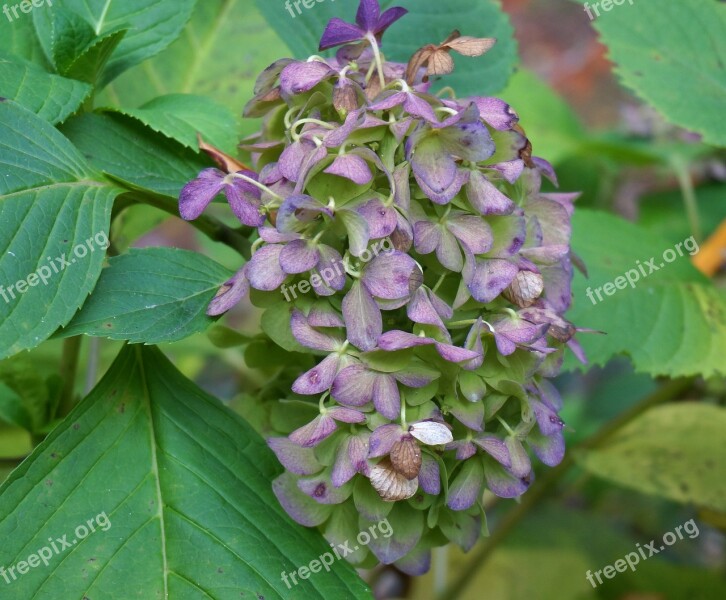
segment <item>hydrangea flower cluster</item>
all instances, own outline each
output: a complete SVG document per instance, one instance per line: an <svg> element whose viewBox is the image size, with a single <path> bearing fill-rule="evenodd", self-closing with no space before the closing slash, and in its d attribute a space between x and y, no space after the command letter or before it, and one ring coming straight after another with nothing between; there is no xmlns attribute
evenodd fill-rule
<svg viewBox="0 0 726 600"><path fill-rule="evenodd" d="M285 510L300 524L321 528L331 542L342 543L386 517L395 532L346 557L364 567L377 560L416 575L428 570L431 548L452 541L469 550L484 527L482 499L485 490L506 499L521 496L534 479L530 452L549 467L559 464L564 453L561 399L546 378L557 375L566 345L582 358L573 326L562 317L571 302L570 220L576 194L541 192L543 177L557 184L552 165L536 157L514 110L505 101L492 97L454 98L452 91L433 95L430 77L453 71L452 51L471 56L483 54L494 42L454 34L441 44L424 46L407 65L386 61L380 49L384 31L407 12L395 7L381 14L377 0L362 0L355 25L333 18L323 35L320 50L339 47L333 59L279 60L261 74L245 115L265 118L260 132L241 145L253 155L254 170L227 159L225 170L207 169L181 192L180 209L183 218L195 219L218 194L224 193L236 217L253 232L253 255L210 304L209 315L223 314L247 294L285 317L284 332L270 335L288 349L309 352L316 361L296 371L284 400L273 394L262 402L269 413L263 428L285 471L272 485Z"/></svg>

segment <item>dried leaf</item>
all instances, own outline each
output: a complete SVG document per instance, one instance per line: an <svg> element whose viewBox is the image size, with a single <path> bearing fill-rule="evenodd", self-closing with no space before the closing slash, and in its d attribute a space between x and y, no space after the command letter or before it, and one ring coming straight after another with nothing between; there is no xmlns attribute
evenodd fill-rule
<svg viewBox="0 0 726 600"><path fill-rule="evenodd" d="M198 133L197 137L200 149L213 159L221 169L229 173L237 172L243 170L252 170L251 168L236 159L213 146L203 141L202 137Z"/></svg>
<svg viewBox="0 0 726 600"><path fill-rule="evenodd" d="M405 500L412 497L416 492L418 488L418 479L409 480L404 476L395 471L392 467L391 462L388 458L384 458L378 464L371 468L370 475L370 480L372 485L381 498L385 501L390 502Z"/></svg>
<svg viewBox="0 0 726 600"><path fill-rule="evenodd" d="M422 460L422 456L420 448L416 442L412 437L407 437L395 443L390 452L390 458L393 469L411 481L418 476L421 468Z"/></svg>

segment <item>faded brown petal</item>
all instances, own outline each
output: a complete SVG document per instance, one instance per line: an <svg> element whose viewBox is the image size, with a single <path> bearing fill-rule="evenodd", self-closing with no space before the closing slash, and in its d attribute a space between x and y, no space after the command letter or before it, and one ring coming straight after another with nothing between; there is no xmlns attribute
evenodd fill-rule
<svg viewBox="0 0 726 600"><path fill-rule="evenodd" d="M433 45L427 45L416 52L409 61L406 72L405 77L406 82L410 85L414 84L416 76L421 68L426 64L437 49L437 46Z"/></svg>
<svg viewBox="0 0 726 600"><path fill-rule="evenodd" d="M428 63L428 75L443 75L450 74L454 69L454 62L447 49L437 49L432 55Z"/></svg>
<svg viewBox="0 0 726 600"><path fill-rule="evenodd" d="M537 273L529 271L520 271L510 285L504 292L504 296L511 302L522 308L526 308L532 305L541 295L544 289L544 282L542 276Z"/></svg>
<svg viewBox="0 0 726 600"><path fill-rule="evenodd" d="M422 462L422 456L420 448L416 442L412 437L408 437L394 444L390 452L390 459L393 469L405 477L409 480L416 478L419 474Z"/></svg>
<svg viewBox="0 0 726 600"><path fill-rule="evenodd" d="M370 480L372 485L382 499L388 502L393 502L407 499L412 497L416 492L418 488L418 479L409 480L404 476L398 473L393 469L389 458L385 458L372 468L370 474Z"/></svg>
<svg viewBox="0 0 726 600"><path fill-rule="evenodd" d="M232 173L244 170L251 171L252 169L248 166L213 146L204 142L200 134L197 134L199 148L212 158L220 168L228 173Z"/></svg>
<svg viewBox="0 0 726 600"><path fill-rule="evenodd" d="M480 56L492 48L496 42L496 38L479 38L468 36L462 36L446 42L442 45L465 56L472 57Z"/></svg>

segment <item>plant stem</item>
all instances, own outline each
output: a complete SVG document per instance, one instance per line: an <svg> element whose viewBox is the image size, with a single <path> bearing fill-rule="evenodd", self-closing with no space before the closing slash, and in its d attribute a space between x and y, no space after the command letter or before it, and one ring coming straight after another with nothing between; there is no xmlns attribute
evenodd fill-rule
<svg viewBox="0 0 726 600"><path fill-rule="evenodd" d="M697 200L690 172L686 163L681 157L674 157L671 162L681 190L691 231L692 234L698 243L702 243L703 237L698 208Z"/></svg>
<svg viewBox="0 0 726 600"><path fill-rule="evenodd" d="M487 542L471 559L464 570L455 581L437 596L437 600L448 600L452 598L459 598L481 568L499 545L515 527L529 512L576 463L575 456L580 451L600 446L619 430L651 408L674 399L690 388L695 378L684 378L669 382L620 415L607 423L595 434L570 450L558 466L548 471L523 495L520 503L505 516Z"/></svg>
<svg viewBox="0 0 726 600"><path fill-rule="evenodd" d="M58 416L63 417L67 416L73 408L75 403L75 384L82 339L81 335L65 339L63 345L60 366L60 370L64 380L58 411Z"/></svg>
<svg viewBox="0 0 726 600"><path fill-rule="evenodd" d="M247 260L251 257L251 242L240 230L229 227L217 219L208 215L202 215L195 220L188 222L194 227L214 241L224 244L235 250ZM129 205L138 203L152 206L179 218L178 204L169 197L149 192L131 192L122 199L129 201Z"/></svg>

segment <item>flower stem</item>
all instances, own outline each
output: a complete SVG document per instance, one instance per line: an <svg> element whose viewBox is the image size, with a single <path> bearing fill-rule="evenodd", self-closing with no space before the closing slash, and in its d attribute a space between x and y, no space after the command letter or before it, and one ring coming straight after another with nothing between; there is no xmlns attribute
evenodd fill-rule
<svg viewBox="0 0 726 600"><path fill-rule="evenodd" d="M385 87L385 78L382 59L379 46L377 40L373 34L368 34L367 38L370 43L373 50L381 88Z"/></svg>

